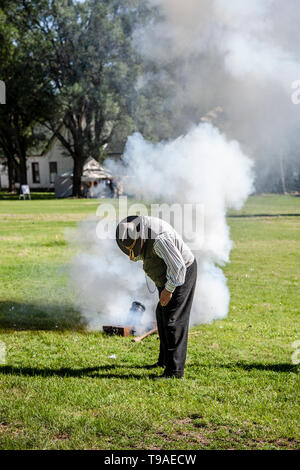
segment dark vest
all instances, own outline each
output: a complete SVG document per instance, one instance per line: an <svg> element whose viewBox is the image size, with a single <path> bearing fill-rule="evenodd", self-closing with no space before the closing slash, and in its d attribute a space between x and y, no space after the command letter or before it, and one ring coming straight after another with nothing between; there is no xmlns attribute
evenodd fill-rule
<svg viewBox="0 0 300 470"><path fill-rule="evenodd" d="M165 263L155 252L153 248L154 243L156 239L149 239L145 241L142 252L143 260L143 268L145 272L156 285L158 287L164 287L167 281L166 275L167 267Z"/></svg>

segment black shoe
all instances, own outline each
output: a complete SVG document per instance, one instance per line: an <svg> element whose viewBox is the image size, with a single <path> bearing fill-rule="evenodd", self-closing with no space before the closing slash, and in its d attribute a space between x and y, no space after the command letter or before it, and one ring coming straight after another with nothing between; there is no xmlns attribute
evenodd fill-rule
<svg viewBox="0 0 300 470"><path fill-rule="evenodd" d="M181 372L172 372L164 371L164 373L162 375L153 377L154 380L163 379L171 379L175 378L178 379L182 379L184 374Z"/></svg>
<svg viewBox="0 0 300 470"><path fill-rule="evenodd" d="M150 365L143 366L146 368L144 369L153 369L159 367L164 367L164 365L163 365L158 362L155 363Z"/></svg>

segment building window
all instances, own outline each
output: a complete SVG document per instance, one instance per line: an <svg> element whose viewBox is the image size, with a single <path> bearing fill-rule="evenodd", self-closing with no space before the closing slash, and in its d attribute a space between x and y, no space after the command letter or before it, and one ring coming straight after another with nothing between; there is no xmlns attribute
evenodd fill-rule
<svg viewBox="0 0 300 470"><path fill-rule="evenodd" d="M55 181L57 174L57 162L49 162L49 166L50 180L50 184L55 183Z"/></svg>
<svg viewBox="0 0 300 470"><path fill-rule="evenodd" d="M39 163L35 162L36 163L32 163L32 177L33 183L40 183L40 178L39 167Z"/></svg>

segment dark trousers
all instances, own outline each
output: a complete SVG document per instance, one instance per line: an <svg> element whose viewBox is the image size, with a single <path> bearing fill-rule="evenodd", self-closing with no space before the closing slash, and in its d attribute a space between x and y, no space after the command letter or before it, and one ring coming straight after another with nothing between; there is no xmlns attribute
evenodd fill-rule
<svg viewBox="0 0 300 470"><path fill-rule="evenodd" d="M158 303L156 311L156 315L158 330L160 341L160 352L158 362L161 366L164 366L166 374L173 374L177 376L183 376L186 358L188 338L188 333L190 313L192 305L197 277L197 265L196 260L187 269L185 281L183 285L176 288L168 305L163 307ZM163 289L159 288L159 295Z"/></svg>

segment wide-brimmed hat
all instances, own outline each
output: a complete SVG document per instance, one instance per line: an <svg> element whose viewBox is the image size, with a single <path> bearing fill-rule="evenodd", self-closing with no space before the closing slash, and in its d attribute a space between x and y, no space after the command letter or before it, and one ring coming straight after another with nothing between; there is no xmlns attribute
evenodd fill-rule
<svg viewBox="0 0 300 470"><path fill-rule="evenodd" d="M116 241L119 247L122 251L124 253L132 259L133 259L141 254L142 244L142 233L141 220L139 216L133 215L125 218L119 223L116 229Z"/></svg>

